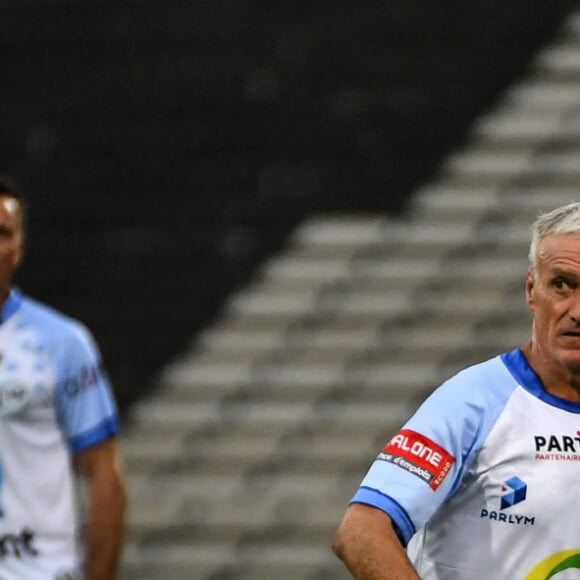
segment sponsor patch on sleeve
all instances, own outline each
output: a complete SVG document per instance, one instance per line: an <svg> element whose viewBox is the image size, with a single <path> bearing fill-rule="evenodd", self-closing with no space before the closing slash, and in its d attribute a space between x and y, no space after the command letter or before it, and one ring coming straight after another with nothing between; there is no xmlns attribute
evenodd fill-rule
<svg viewBox="0 0 580 580"><path fill-rule="evenodd" d="M455 460L451 454L430 439L412 430L404 429L391 439L377 459L392 463L425 481L434 491L438 488L451 470Z"/></svg>

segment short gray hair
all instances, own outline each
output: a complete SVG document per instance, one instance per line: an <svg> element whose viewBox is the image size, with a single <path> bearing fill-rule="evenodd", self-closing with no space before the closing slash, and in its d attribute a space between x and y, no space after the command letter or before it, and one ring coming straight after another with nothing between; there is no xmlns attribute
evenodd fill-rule
<svg viewBox="0 0 580 580"><path fill-rule="evenodd" d="M546 237L552 235L572 235L580 238L580 202L573 202L540 215L532 225L532 235L528 258L531 269L535 273L537 268L538 252L538 247L541 241Z"/></svg>

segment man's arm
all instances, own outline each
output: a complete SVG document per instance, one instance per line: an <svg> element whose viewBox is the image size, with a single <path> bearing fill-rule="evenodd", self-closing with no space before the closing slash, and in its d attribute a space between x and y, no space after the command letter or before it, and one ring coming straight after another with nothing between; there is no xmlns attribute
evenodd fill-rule
<svg viewBox="0 0 580 580"><path fill-rule="evenodd" d="M78 453L74 457L79 471L88 484L89 501L86 540L87 545L85 570L86 580L112 580L116 577L124 540L124 524L127 496L124 479L120 465L117 442L112 438Z"/></svg>
<svg viewBox="0 0 580 580"><path fill-rule="evenodd" d="M336 554L343 562L357 580L420 580L395 532L391 518L384 512L376 508L361 504L352 504L348 509L335 535L333 543L333 549Z"/></svg>

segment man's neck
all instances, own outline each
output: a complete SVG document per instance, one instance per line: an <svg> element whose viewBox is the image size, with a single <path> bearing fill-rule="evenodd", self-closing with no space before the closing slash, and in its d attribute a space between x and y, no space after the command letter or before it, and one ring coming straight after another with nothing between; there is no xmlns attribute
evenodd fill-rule
<svg viewBox="0 0 580 580"><path fill-rule="evenodd" d="M7 288L8 289L4 289L0 290L0 313L4 307L5 306L8 299L9 298L11 289Z"/></svg>
<svg viewBox="0 0 580 580"><path fill-rule="evenodd" d="M561 365L557 365L544 355L544 353L535 348L531 340L522 350L529 364L539 377L546 392L563 399L575 402L580 402L580 367L570 367Z"/></svg>

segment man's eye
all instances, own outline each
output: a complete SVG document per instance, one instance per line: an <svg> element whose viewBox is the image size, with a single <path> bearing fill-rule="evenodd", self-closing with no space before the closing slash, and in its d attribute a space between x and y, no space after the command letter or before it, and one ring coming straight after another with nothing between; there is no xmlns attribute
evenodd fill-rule
<svg viewBox="0 0 580 580"><path fill-rule="evenodd" d="M559 290L564 290L568 288L569 286L567 282L565 280L561 279L556 279L554 282L554 286Z"/></svg>

